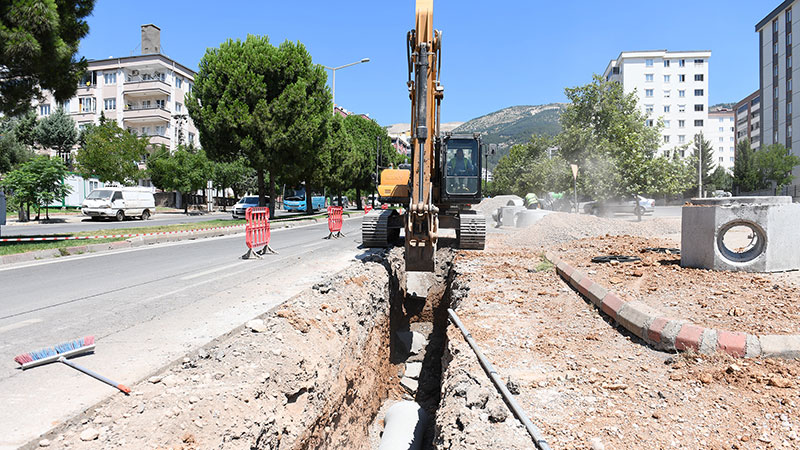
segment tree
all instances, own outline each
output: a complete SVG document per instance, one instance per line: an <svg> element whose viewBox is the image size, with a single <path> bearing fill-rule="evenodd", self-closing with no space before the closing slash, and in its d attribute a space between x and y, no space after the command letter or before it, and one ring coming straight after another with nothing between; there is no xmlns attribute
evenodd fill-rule
<svg viewBox="0 0 800 450"><path fill-rule="evenodd" d="M733 184L737 192L749 192L754 191L760 188L760 175L758 170L755 166L754 155L750 142L747 138L738 143L734 160L733 179Z"/></svg>
<svg viewBox="0 0 800 450"><path fill-rule="evenodd" d="M562 131L556 141L564 158L569 162L579 165L579 186L582 192L598 199L642 193L669 193L676 188L675 183L683 180L684 164L677 159L655 155L659 145L661 123L653 127L645 125L646 118L638 108L636 92L625 94L621 84L607 81L595 74L591 83L574 88L568 88L564 91L571 102L561 116Z"/></svg>
<svg viewBox="0 0 800 450"><path fill-rule="evenodd" d="M325 173L325 183L337 197L341 206L341 196L343 191L351 187L351 176L345 164L344 164L349 152L353 150L353 145L350 136L345 127L343 118L336 114L329 123L328 136L328 140L326 138L324 151L328 153L329 164Z"/></svg>
<svg viewBox="0 0 800 450"><path fill-rule="evenodd" d="M702 182L703 186L707 185L710 177L715 168L715 165L713 159L713 150L711 142L704 139L702 131L695 136L692 157L695 173L695 179L693 185L697 188L697 178L698 172L702 173ZM700 162L698 165L698 158L700 158ZM699 164L700 169L697 168Z"/></svg>
<svg viewBox="0 0 800 450"><path fill-rule="evenodd" d="M0 3L0 112L9 115L20 114L29 108L33 99L40 96L43 89L51 91L57 101L64 101L74 96L78 83L86 68L85 58L76 59L80 39L88 34L89 28L85 20L92 12L95 0L9 0Z"/></svg>
<svg viewBox="0 0 800 450"><path fill-rule="evenodd" d="M497 193L515 194L524 197L528 192L541 193L553 191L558 192L566 190L571 186L572 175L568 164L557 152L551 157L549 150L553 148L553 139L547 137L534 135L527 144L513 146L508 153L500 159L493 173L494 183L493 189Z"/></svg>
<svg viewBox="0 0 800 450"><path fill-rule="evenodd" d="M216 161L231 161L243 156L257 173L259 196L263 205L266 192L265 175L270 176L268 185L271 211L274 215L275 185L278 175L289 181L310 178L320 166L319 159L325 134L326 121L330 116L330 94L326 85L326 75L322 67L312 64L310 55L301 43L284 42L278 47L272 46L266 36L248 35L245 40L227 40L218 48L208 49L201 60L193 89L186 99L187 109L199 132L202 146L208 150L210 158Z"/></svg>
<svg viewBox="0 0 800 450"><path fill-rule="evenodd" d="M151 157L148 161L148 170L153 184L164 190L174 190L183 195L195 192L206 187L207 182L211 177L212 168L204 150L181 146L172 154L162 145ZM184 202L185 212L188 212L188 202Z"/></svg>
<svg viewBox="0 0 800 450"><path fill-rule="evenodd" d="M733 177L721 166L717 166L716 168L706 181L704 182L709 191L719 190L730 191L733 185Z"/></svg>
<svg viewBox="0 0 800 450"><path fill-rule="evenodd" d="M32 153L21 139L19 133L20 127L20 119L14 119L2 118L0 121L0 174L5 173L11 170L17 165L28 160L32 157Z"/></svg>
<svg viewBox="0 0 800 450"><path fill-rule="evenodd" d="M35 140L41 147L55 150L58 156L67 161L71 160L70 156L73 146L78 142L78 134L74 120L70 116L66 114L62 108L56 108L55 112L39 120L34 130Z"/></svg>
<svg viewBox="0 0 800 450"><path fill-rule="evenodd" d="M31 205L38 207L36 220L40 219L38 212L44 206L49 220L49 212L46 207L56 200L65 197L71 190L70 186L65 184L64 180L68 174L66 167L60 158L51 158L47 156L38 156L22 164L16 169L8 173L2 181L2 187L12 193L17 204L26 206L29 217Z"/></svg>
<svg viewBox="0 0 800 450"><path fill-rule="evenodd" d="M756 151L753 160L755 169L759 173L761 182L759 188L764 188L769 186L770 182L774 182L778 190L786 185L790 184L794 178L792 174L792 170L795 166L800 165L800 158L792 154L781 144L774 144Z"/></svg>
<svg viewBox="0 0 800 450"><path fill-rule="evenodd" d="M334 161L333 164L342 164L347 185L356 190L356 202L358 208L362 208L361 199L362 191L372 191L375 187L375 181L373 177L376 171L376 163L378 144L380 137L380 167L386 167L393 163L395 167L402 161L402 156L391 145L391 141L385 129L372 120L359 115L349 115L343 119L343 126L350 139L351 147L343 156L342 161Z"/></svg>
<svg viewBox="0 0 800 450"><path fill-rule="evenodd" d="M246 191L255 187L253 181L254 176L253 169L247 166L246 162L242 157L232 162L221 162L211 163L212 167L212 179L216 189L224 193L228 188L232 189L234 195L237 199Z"/></svg>
<svg viewBox="0 0 800 450"><path fill-rule="evenodd" d="M115 121L105 121L99 125L90 127L81 134L82 145L78 150L76 156L76 170L85 177L96 176L101 182L118 182L125 185L134 185L142 175L137 162L144 160L148 152L149 139L145 137L139 137L119 127Z"/></svg>

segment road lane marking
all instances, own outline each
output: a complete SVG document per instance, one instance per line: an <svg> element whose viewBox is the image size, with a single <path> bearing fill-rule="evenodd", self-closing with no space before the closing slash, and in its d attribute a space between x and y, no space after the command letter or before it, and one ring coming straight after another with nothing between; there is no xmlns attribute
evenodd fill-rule
<svg viewBox="0 0 800 450"><path fill-rule="evenodd" d="M222 271L248 263L245 261L241 261L236 263L235 263L215 268L194 274L186 276L181 278L182 281L187 281L217 272Z"/></svg>
<svg viewBox="0 0 800 450"><path fill-rule="evenodd" d="M7 325L0 328L0 333L2 333L10 331L27 326L33 324L42 322L42 319L28 319L16 323Z"/></svg>

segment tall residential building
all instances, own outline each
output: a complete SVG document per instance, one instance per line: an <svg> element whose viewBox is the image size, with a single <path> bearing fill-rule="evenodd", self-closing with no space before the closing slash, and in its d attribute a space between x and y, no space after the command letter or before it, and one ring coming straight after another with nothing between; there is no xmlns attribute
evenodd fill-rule
<svg viewBox="0 0 800 450"><path fill-rule="evenodd" d="M704 139L711 143L714 165L722 167L730 172L733 170L735 151L735 127L734 110L725 108L709 111L703 132Z"/></svg>
<svg viewBox="0 0 800 450"><path fill-rule="evenodd" d="M792 33L795 21L792 12L798 0L787 0L782 3L756 25L755 29L759 36L760 95L761 101L761 147L779 143L785 145L794 155L800 155L800 143L796 143L799 139L793 136L793 128L800 126L798 122L799 115L793 115L793 100L798 98L798 93L793 90L793 75L796 70L792 61L794 49L797 45L793 42ZM800 176L800 165L793 170L794 176Z"/></svg>
<svg viewBox="0 0 800 450"><path fill-rule="evenodd" d="M604 73L605 80L621 82L625 93L636 92L641 110L647 117L646 122L647 126L656 126L659 120L663 120L662 141L659 152L663 153L678 149L682 155L688 154L683 148L693 143L694 136L703 131L708 117L708 82L710 51L684 51L672 52L665 50L645 51L621 52L617 59L610 61Z"/></svg>
<svg viewBox="0 0 800 450"><path fill-rule="evenodd" d="M761 102L760 91L756 91L737 103L734 108L736 124L735 147L742 139L748 139L753 149L760 149L761 133L761 119L760 121Z"/></svg>
<svg viewBox="0 0 800 450"><path fill-rule="evenodd" d="M170 149L175 149L179 143L199 145L198 134L184 104L185 95L192 90L195 72L161 53L160 30L156 25L141 25L141 55L89 61L86 74L79 86L75 97L61 104L56 104L51 94L47 93L43 101L35 105L40 116L47 116L56 108L64 108L75 121L79 129L98 123L102 113L106 119L116 121L119 126L139 135L149 136L152 145L165 145Z"/></svg>

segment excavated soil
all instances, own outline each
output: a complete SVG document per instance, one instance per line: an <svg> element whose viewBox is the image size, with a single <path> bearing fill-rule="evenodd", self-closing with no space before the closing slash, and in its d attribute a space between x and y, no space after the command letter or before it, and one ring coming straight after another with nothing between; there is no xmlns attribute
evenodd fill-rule
<svg viewBox="0 0 800 450"><path fill-rule="evenodd" d="M548 216L537 224L510 237L493 235L485 252L463 252L455 259L453 289L463 293L454 304L460 317L498 373L518 395L514 396L554 449L754 449L799 448L800 360L736 359L721 355L675 354L654 350L608 320L560 278L543 258L544 250L575 252L576 260L598 250L585 249L590 245L607 246L617 241L604 235L625 234L647 239L624 237L623 242L654 247L674 239L677 222L657 219L636 223L565 214ZM437 418L437 449L534 448L531 440L508 411L461 335L451 327L445 352L442 401ZM729 280L744 281L753 294L753 305L769 307L773 284L721 276L710 280L707 289L743 290ZM680 279L668 264L650 267L664 271L657 288L666 290ZM584 239L587 233L595 233L600 239ZM639 278L626 276L622 286ZM698 316L710 308L696 308Z"/></svg>

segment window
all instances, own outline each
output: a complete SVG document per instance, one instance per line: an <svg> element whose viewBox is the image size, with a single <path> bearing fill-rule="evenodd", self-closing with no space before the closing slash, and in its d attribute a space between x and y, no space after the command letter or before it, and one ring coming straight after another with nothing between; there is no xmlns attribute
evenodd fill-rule
<svg viewBox="0 0 800 450"><path fill-rule="evenodd" d="M648 119L645 121L645 125L649 127L652 127L654 122L653 119Z"/></svg>
<svg viewBox="0 0 800 450"><path fill-rule="evenodd" d="M778 24L777 20L774 20L772 24L773 26L773 32L776 33L778 32Z"/></svg>
<svg viewBox="0 0 800 450"><path fill-rule="evenodd" d="M678 120L678 127L680 128L684 128L685 126L685 120Z"/></svg>
<svg viewBox="0 0 800 450"><path fill-rule="evenodd" d="M729 157L729 160L732 164L734 161L734 157Z"/></svg>
<svg viewBox="0 0 800 450"><path fill-rule="evenodd" d="M730 152L733 153L734 153L735 149L734 151L734 147L729 147Z"/></svg>
<svg viewBox="0 0 800 450"><path fill-rule="evenodd" d="M792 127L793 126L789 125L787 127L787 137L792 137Z"/></svg>
<svg viewBox="0 0 800 450"><path fill-rule="evenodd" d="M694 95L697 96L703 96L704 94L704 90L702 89L695 89L694 91Z"/></svg>
<svg viewBox="0 0 800 450"><path fill-rule="evenodd" d="M694 110L695 112L699 112L704 111L704 105L702 104L695 104L694 106Z"/></svg>
<svg viewBox="0 0 800 450"><path fill-rule="evenodd" d="M720 123L723 123L724 119L725 118L720 117L719 120ZM722 131L722 129L719 130Z"/></svg>
<svg viewBox="0 0 800 450"><path fill-rule="evenodd" d="M679 67L685 67L685 59L680 59L679 62Z"/></svg>
<svg viewBox="0 0 800 450"><path fill-rule="evenodd" d="M786 105L787 110L786 112L788 116L788 114L792 114L792 103L791 101L786 103L787 107Z"/></svg>
<svg viewBox="0 0 800 450"><path fill-rule="evenodd" d="M670 120L665 120L663 121L664 125L664 128L670 128Z"/></svg>
<svg viewBox="0 0 800 450"><path fill-rule="evenodd" d="M157 108L164 109L165 109L165 100L163 99L156 99L156 104Z"/></svg>
<svg viewBox="0 0 800 450"><path fill-rule="evenodd" d="M682 83L683 82L685 82L685 74L679 74L678 77L678 81Z"/></svg>
<svg viewBox="0 0 800 450"><path fill-rule="evenodd" d="M678 90L678 96L682 98L685 97L685 90Z"/></svg>
<svg viewBox="0 0 800 450"><path fill-rule="evenodd" d="M175 110L178 114L179 113L182 111L182 104L178 102L175 102Z"/></svg>
<svg viewBox="0 0 800 450"><path fill-rule="evenodd" d="M680 143L684 143L685 141L685 135L679 135L678 138L678 142Z"/></svg>
<svg viewBox="0 0 800 450"><path fill-rule="evenodd" d="M652 89L646 89L645 92L646 97L653 97L653 94L654 90Z"/></svg>
<svg viewBox="0 0 800 450"><path fill-rule="evenodd" d="M786 42L787 46L791 45L792 43L792 33L788 33L786 36Z"/></svg>
<svg viewBox="0 0 800 450"><path fill-rule="evenodd" d="M697 119L699 120L694 120L694 126L697 127L703 127L703 120L701 119Z"/></svg>
<svg viewBox="0 0 800 450"><path fill-rule="evenodd" d="M649 115L653 113L654 107L651 103L650 105L645 105L645 111L647 115Z"/></svg>
<svg viewBox="0 0 800 450"><path fill-rule="evenodd" d="M791 68L792 66L792 58L793 57L789 56L787 58L787 68Z"/></svg>
<svg viewBox="0 0 800 450"><path fill-rule="evenodd" d="M776 121L778 120L778 110L776 107L773 112L773 120Z"/></svg>
<svg viewBox="0 0 800 450"><path fill-rule="evenodd" d="M720 163L722 163L724 159L724 157L720 157L718 158Z"/></svg>
<svg viewBox="0 0 800 450"><path fill-rule="evenodd" d="M108 99L104 99L104 110L115 110L116 108L116 99L114 98L106 98Z"/></svg>
<svg viewBox="0 0 800 450"><path fill-rule="evenodd" d="M791 23L792 17L792 12L791 8L790 8L786 10L786 21L787 23Z"/></svg>
<svg viewBox="0 0 800 450"><path fill-rule="evenodd" d="M645 59L646 67L653 67L653 59Z"/></svg>
<svg viewBox="0 0 800 450"><path fill-rule="evenodd" d="M181 78L176 76L175 80L175 84L176 88L181 88L182 86L182 80Z"/></svg>
<svg viewBox="0 0 800 450"><path fill-rule="evenodd" d="M719 137L718 141L720 142L724 142L724 138L723 137Z"/></svg>
<svg viewBox="0 0 800 450"><path fill-rule="evenodd" d="M669 113L670 111L670 106L668 105L666 105L662 108L664 109L664 113Z"/></svg>
<svg viewBox="0 0 800 450"><path fill-rule="evenodd" d="M648 82L653 82L654 78L654 75L652 74L645 74L645 81Z"/></svg>
<svg viewBox="0 0 800 450"><path fill-rule="evenodd" d="M664 67L670 67L670 60L666 60L666 59L663 61Z"/></svg>
<svg viewBox="0 0 800 450"><path fill-rule="evenodd" d="M150 109L151 107L151 100L143 100L142 103L142 109Z"/></svg>
<svg viewBox="0 0 800 450"><path fill-rule="evenodd" d="M664 78L664 83L670 83L670 75L665 75L663 76Z"/></svg>
<svg viewBox="0 0 800 450"><path fill-rule="evenodd" d="M161 125L155 127L155 135L160 136L165 136L166 134L166 130L165 126Z"/></svg>
<svg viewBox="0 0 800 450"><path fill-rule="evenodd" d="M773 44L773 51L774 55L777 55L778 53L778 44L777 42Z"/></svg>
<svg viewBox="0 0 800 450"><path fill-rule="evenodd" d="M50 113L50 105L48 104L43 104L45 105L40 105L40 109L39 107L41 117L42 116L48 116Z"/></svg>
<svg viewBox="0 0 800 450"><path fill-rule="evenodd" d="M104 83L107 85L116 84L116 73L114 72L112 73L104 73Z"/></svg>
<svg viewBox="0 0 800 450"><path fill-rule="evenodd" d="M83 97L79 99L79 112L83 113L96 111L96 101L94 97Z"/></svg>
<svg viewBox="0 0 800 450"><path fill-rule="evenodd" d="M695 74L694 77L694 81L704 81L704 75L702 74Z"/></svg>
<svg viewBox="0 0 800 450"><path fill-rule="evenodd" d="M685 113L685 105L678 105L678 112L681 113Z"/></svg>
<svg viewBox="0 0 800 450"><path fill-rule="evenodd" d="M792 83L792 79L788 79L787 82L787 91L791 91L792 89L793 84Z"/></svg>
<svg viewBox="0 0 800 450"><path fill-rule="evenodd" d="M192 93L193 89L193 83L189 82L187 82L187 91L188 93Z"/></svg>
<svg viewBox="0 0 800 450"><path fill-rule="evenodd" d="M191 132L189 132L188 135L188 142L189 144L193 144L195 139L195 134Z"/></svg>
<svg viewBox="0 0 800 450"><path fill-rule="evenodd" d="M776 63L773 67L773 76L777 77L778 75L778 67Z"/></svg>
<svg viewBox="0 0 800 450"><path fill-rule="evenodd" d="M663 92L663 96L666 98L670 98L671 94L671 91L669 90L664 90Z"/></svg>
<svg viewBox="0 0 800 450"><path fill-rule="evenodd" d="M774 97L777 99L779 93L777 85L775 88L774 86Z"/></svg>
<svg viewBox="0 0 800 450"><path fill-rule="evenodd" d="M68 113L70 109L70 102L71 101L67 100L63 102L58 102L58 107L63 110L63 111Z"/></svg>
<svg viewBox="0 0 800 450"><path fill-rule="evenodd" d="M149 136L151 135L149 126L146 126L141 128L141 134L144 136Z"/></svg>
<svg viewBox="0 0 800 450"><path fill-rule="evenodd" d="M669 143L670 141L670 136L668 135L664 135L663 138L663 142L665 143Z"/></svg>
<svg viewBox="0 0 800 450"><path fill-rule="evenodd" d="M732 135L729 139L730 142L734 142L734 138Z"/></svg>
<svg viewBox="0 0 800 450"><path fill-rule="evenodd" d="M695 67L702 66L703 66L704 62L704 60L702 59L695 59L694 62Z"/></svg>

